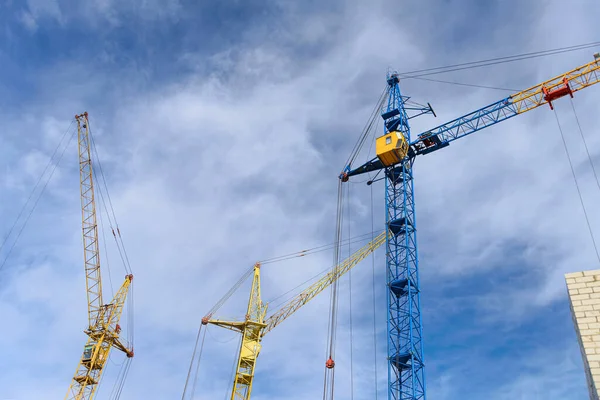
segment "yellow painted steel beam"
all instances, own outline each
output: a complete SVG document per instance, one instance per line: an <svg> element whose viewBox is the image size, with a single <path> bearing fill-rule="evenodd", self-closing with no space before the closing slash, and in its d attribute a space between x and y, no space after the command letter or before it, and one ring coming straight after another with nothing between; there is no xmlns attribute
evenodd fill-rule
<svg viewBox="0 0 600 400"><path fill-rule="evenodd" d="M510 96L518 114L531 110L549 102L545 91L551 93L562 88L567 84L571 92L575 92L600 82L600 58L588 63L532 87Z"/></svg>
<svg viewBox="0 0 600 400"><path fill-rule="evenodd" d="M384 243L386 239L386 232L383 232L372 241L360 249L347 259L337 266L330 272L318 281L299 294L276 312L267 318L265 322L266 323L265 334L277 326L287 318L316 296L355 266Z"/></svg>
<svg viewBox="0 0 600 400"><path fill-rule="evenodd" d="M89 336L82 355L64 400L89 400L93 399L109 356L110 352L113 347L126 353L127 357L133 357L133 350L128 348L120 340L119 335L121 330L119 323L130 286L134 275L127 275L124 282L110 303L104 304L102 298L102 284L100 270L100 262L92 164L88 112L75 116L77 122L80 178L83 244L88 308L88 327L84 332Z"/></svg>
<svg viewBox="0 0 600 400"><path fill-rule="evenodd" d="M87 342L68 391L65 400L86 400L93 399L112 348L116 348L126 353L128 357L133 357L133 350L128 348L120 341L119 336L121 329L118 323L122 313L127 294L133 279L133 275L127 275L124 282L116 294L111 303L103 305L99 311L97 324L84 332L89 336Z"/></svg>
<svg viewBox="0 0 600 400"><path fill-rule="evenodd" d="M253 381L256 362L262 346L261 342L265 334L274 328L350 270L384 243L386 239L386 232L379 234L372 242L367 244L337 266L330 272L290 301L275 313L265 320L267 305L262 302L260 283L260 264L254 265L254 276L245 321L225 321L217 319L203 319L203 324L211 324L242 333L242 338L239 351L235 375L230 400L249 400L251 395Z"/></svg>

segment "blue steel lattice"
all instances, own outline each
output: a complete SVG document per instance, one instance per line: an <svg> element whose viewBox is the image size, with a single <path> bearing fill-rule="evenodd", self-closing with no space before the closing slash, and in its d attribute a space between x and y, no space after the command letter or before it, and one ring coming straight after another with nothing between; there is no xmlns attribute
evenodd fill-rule
<svg viewBox="0 0 600 400"><path fill-rule="evenodd" d="M561 97L600 82L600 62L596 60L552 79L515 94L420 134L411 142L408 122L409 118L432 112L431 106L415 107L406 103L409 98L401 95L397 74L388 74L388 105L381 115L385 122L384 133L400 130L409 144L408 153L401 163L385 167L384 162L389 162L378 156L355 168L348 164L338 177L345 183L350 177L374 171L385 170L386 224L393 235L387 238L386 247L388 313L387 318L389 400L425 400L425 383L420 306L413 176L412 168L415 156L428 154L448 146L451 142L535 108ZM409 117L407 112L415 113ZM376 179L367 183L372 184Z"/></svg>
<svg viewBox="0 0 600 400"><path fill-rule="evenodd" d="M422 329L420 307L415 212L412 169L412 159L406 159L403 163L385 169L386 181L385 185L386 201L386 223L393 235L388 237L386 244L387 282L388 289L387 294L388 307L387 324L388 348L388 400L418 400L425 399L425 378L423 358ZM396 130L401 132L410 144L410 130L405 105L407 98L401 95L398 79L394 74L388 77L389 92L387 109L382 114L386 131Z"/></svg>

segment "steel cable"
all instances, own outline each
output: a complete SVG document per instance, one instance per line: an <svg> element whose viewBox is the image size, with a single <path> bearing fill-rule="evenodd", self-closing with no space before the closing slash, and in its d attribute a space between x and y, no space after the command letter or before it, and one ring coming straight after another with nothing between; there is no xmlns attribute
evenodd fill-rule
<svg viewBox="0 0 600 400"><path fill-rule="evenodd" d="M9 249L3 261L0 265L0 271L4 267L16 245L24 230L28 222L31 217L48 185L58 166L63 157L65 152L73 138L74 134L72 134L69 140L66 145L63 149L56 163L52 169L48 178L41 190L25 220L19 231L15 240Z"/></svg>
<svg viewBox="0 0 600 400"><path fill-rule="evenodd" d="M600 265L600 254L598 250L589 219L583 199L571 158L568 149L556 110L556 107L554 107L554 113L557 123L566 155L568 160L574 181L579 198L585 218L590 235L594 248L599 263Z"/></svg>

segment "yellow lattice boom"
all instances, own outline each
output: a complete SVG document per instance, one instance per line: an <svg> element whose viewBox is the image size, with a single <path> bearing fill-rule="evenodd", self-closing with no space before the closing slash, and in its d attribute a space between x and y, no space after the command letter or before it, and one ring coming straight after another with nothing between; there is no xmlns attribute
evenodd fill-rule
<svg viewBox="0 0 600 400"><path fill-rule="evenodd" d="M88 327L84 332L89 336L65 399L66 400L86 400L93 399L112 348L116 348L122 351L129 357L133 357L133 350L128 348L120 341L119 336L121 330L119 323L130 286L134 275L127 275L124 282L110 303L104 304L102 300L102 287L100 269L100 261L96 212L88 116L87 112L75 117L77 122L79 158L83 245L88 307Z"/></svg>
<svg viewBox="0 0 600 400"><path fill-rule="evenodd" d="M262 302L260 284L260 263L255 264L254 269L253 281L245 321L226 321L215 319L210 319L210 316L203 318L203 324L211 324L242 333L242 338L230 400L250 400L256 362L261 349L261 343L265 334L273 329L349 271L361 261L383 244L386 240L386 232L383 232L372 241L357 251L351 256L335 267L326 275L288 302L272 315L266 319L267 305Z"/></svg>

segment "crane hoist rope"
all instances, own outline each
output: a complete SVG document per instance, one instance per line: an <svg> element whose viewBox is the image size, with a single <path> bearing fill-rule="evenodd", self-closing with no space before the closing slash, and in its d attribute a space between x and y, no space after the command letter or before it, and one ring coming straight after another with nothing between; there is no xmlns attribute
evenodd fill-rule
<svg viewBox="0 0 600 400"><path fill-rule="evenodd" d="M591 156L580 121L573 101L570 97L569 100L572 108L581 138L585 148L587 157L593 173L598 189L600 190L600 182L597 174L596 169Z"/></svg>
<svg viewBox="0 0 600 400"><path fill-rule="evenodd" d="M129 347L120 338L121 328L120 321L133 278L131 273L127 274L123 283L110 303L105 304L103 300L96 209L92 163L88 114L86 112L75 117L77 125L81 202L84 261L88 304L88 326L85 332L88 336L83 352L69 388L64 400L91 400L95 396L111 350L115 348L125 353L128 358L133 357L133 348Z"/></svg>
<svg viewBox="0 0 600 400"><path fill-rule="evenodd" d="M588 214L583 198L580 187L573 164L572 160L559 119L556 109L553 109L558 128L561 138L564 150L569 164L576 190L585 219L586 223L598 262L600 263L600 256L589 218Z"/></svg>
<svg viewBox="0 0 600 400"><path fill-rule="evenodd" d="M267 312L268 304L263 303L261 293L260 277L261 265L257 262L252 269L253 277L246 315L244 321L227 321L213 318L211 311L202 318L202 325L216 325L237 332L241 333L241 337L230 400L249 400L251 393L254 376L254 370L257 358L261 350L263 337L277 326L341 277L384 243L387 237L386 232L382 232L375 239L358 250L350 257L332 268L330 272L296 296L290 301L268 316ZM189 385L189 379L184 390L184 395ZM243 278L247 279L245 273Z"/></svg>
<svg viewBox="0 0 600 400"><path fill-rule="evenodd" d="M375 255L373 252L371 255L372 285L372 294L373 316L373 349L374 357L373 361L374 371L375 393L374 399L377 400L378 398L378 378L377 367L378 363L377 352L377 322L376 317L377 313L376 300L376 282ZM374 227L374 212L373 191L373 187L374 186L370 185L370 198L371 220L371 230L373 233Z"/></svg>
<svg viewBox="0 0 600 400"><path fill-rule="evenodd" d="M325 354L325 363L323 389L323 400L329 399L332 400L334 396L335 380L335 356L337 332L337 322L338 300L339 280L335 280L331 286L329 316L327 338L327 346ZM343 217L344 193L341 180L338 184L335 237L334 243L338 244L334 247L333 262L334 266L338 265L340 256L341 246L340 244L342 235Z"/></svg>
<svg viewBox="0 0 600 400"><path fill-rule="evenodd" d="M348 281L349 291L348 289L349 297L348 302L349 308L348 312L349 318L350 344L350 358L349 362L350 366L350 390L351 396L350 400L354 400L354 361L353 340L354 340L352 299L352 272L351 269L348 273ZM346 197L348 201L347 210L347 220L350 221L351 210L350 207L351 202L350 191L350 185L347 185L346 190ZM351 225L348 221L348 237L351 237ZM352 248L350 244L348 244L348 257L350 257Z"/></svg>

